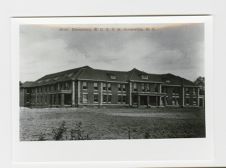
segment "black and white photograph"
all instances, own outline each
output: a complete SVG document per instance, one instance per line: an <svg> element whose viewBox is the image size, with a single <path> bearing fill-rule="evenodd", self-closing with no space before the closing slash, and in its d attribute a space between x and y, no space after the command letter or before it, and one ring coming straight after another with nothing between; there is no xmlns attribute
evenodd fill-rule
<svg viewBox="0 0 226 168"><path fill-rule="evenodd" d="M19 123L20 141L58 141L93 140L141 139L186 138L206 138L205 115L204 35L204 23L156 23L154 24L105 24L101 25L47 24L21 24L19 28L20 49L19 58L20 64L19 71L19 91L20 119Z"/></svg>

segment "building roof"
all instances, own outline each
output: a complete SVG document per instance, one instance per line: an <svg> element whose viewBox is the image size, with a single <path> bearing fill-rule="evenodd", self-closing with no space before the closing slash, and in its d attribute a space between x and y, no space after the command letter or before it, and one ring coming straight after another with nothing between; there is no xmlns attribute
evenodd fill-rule
<svg viewBox="0 0 226 168"><path fill-rule="evenodd" d="M195 86L195 84L191 81L186 79L179 76L174 75L170 73L166 74L163 74L161 75L162 81L164 84L171 85L178 85L191 86Z"/></svg>
<svg viewBox="0 0 226 168"><path fill-rule="evenodd" d="M20 87L25 88L32 87L34 82L30 81L26 81L26 82L20 84Z"/></svg>
<svg viewBox="0 0 226 168"><path fill-rule="evenodd" d="M60 82L74 80L84 80L105 81L109 81L114 82L112 81L121 82L136 81L147 82L151 82L162 83L170 85L184 85L195 86L194 83L188 80L178 76L169 73L167 74L152 74L142 71L139 70L135 68L129 71L117 71L105 70L95 69L88 66L85 66L81 67L64 71L47 75L43 76L43 77L33 82L26 82L21 86L24 87L32 87L46 85L54 84Z"/></svg>

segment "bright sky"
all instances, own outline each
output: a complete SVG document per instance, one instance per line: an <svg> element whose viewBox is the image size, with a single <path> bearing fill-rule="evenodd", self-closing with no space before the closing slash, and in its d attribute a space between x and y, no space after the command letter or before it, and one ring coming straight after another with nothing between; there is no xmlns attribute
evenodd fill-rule
<svg viewBox="0 0 226 168"><path fill-rule="evenodd" d="M23 82L36 80L44 75L78 67L86 65L99 69L128 71L134 68L145 71L149 73L172 73L184 77L193 81L199 76L204 76L204 24L172 24L162 24L161 26L157 25L152 25L153 30L145 31L71 31L71 29L64 31L59 30L63 27L67 29L67 26L59 25L52 26L46 25L20 25L20 80Z"/></svg>

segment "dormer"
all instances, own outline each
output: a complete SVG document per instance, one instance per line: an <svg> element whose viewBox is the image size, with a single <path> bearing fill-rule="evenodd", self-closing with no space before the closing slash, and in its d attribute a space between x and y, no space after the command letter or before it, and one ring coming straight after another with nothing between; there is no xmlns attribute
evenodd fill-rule
<svg viewBox="0 0 226 168"><path fill-rule="evenodd" d="M115 75L110 75L110 79L114 79L112 80L116 79L116 76Z"/></svg>
<svg viewBox="0 0 226 168"><path fill-rule="evenodd" d="M141 74L141 79L144 80L148 80L148 75L146 74Z"/></svg>
<svg viewBox="0 0 226 168"><path fill-rule="evenodd" d="M167 79L165 82L166 83L170 83L170 80Z"/></svg>
<svg viewBox="0 0 226 168"><path fill-rule="evenodd" d="M108 75L110 79L115 80L116 79L116 75L112 73L108 73L107 75Z"/></svg>

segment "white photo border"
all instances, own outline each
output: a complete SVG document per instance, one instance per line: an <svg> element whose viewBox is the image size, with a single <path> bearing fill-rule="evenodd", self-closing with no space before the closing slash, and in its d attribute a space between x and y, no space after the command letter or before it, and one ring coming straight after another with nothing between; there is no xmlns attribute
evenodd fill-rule
<svg viewBox="0 0 226 168"><path fill-rule="evenodd" d="M212 40L212 16L148 16L144 17L80 17L24 18L11 18L11 36L12 74L12 120L13 128L12 132L13 137L12 142L13 152L12 158L14 167L26 167L30 167L31 164L42 165L59 165L63 164L63 167L70 167L74 164L81 164L92 163L99 164L104 163L114 165L119 164L126 167L129 165L130 167L145 166L180 166L186 165L187 166L199 163L209 164L213 162L214 158L213 127L213 71ZM100 140L78 141L37 141L27 142L19 140L19 52L19 26L22 24L150 24L152 23L204 23L205 31L205 75L206 93L205 98L206 134L206 138L179 138L167 139L129 140Z"/></svg>

